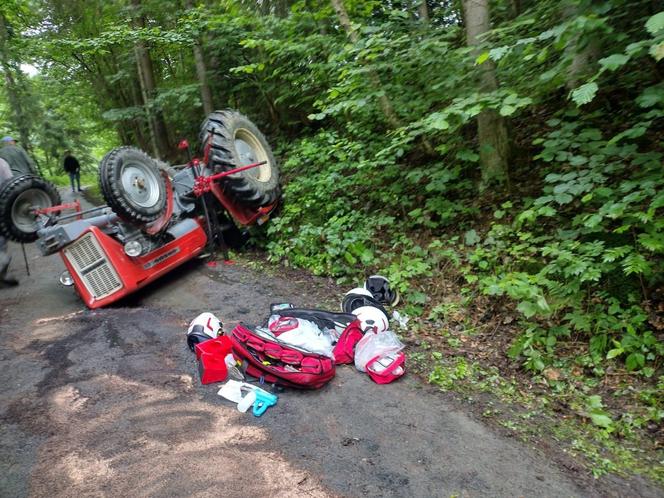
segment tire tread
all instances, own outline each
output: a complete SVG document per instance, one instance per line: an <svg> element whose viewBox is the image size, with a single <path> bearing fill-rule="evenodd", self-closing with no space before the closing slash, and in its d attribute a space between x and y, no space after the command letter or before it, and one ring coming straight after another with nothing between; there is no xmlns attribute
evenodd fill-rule
<svg viewBox="0 0 664 498"><path fill-rule="evenodd" d="M15 242L22 243L30 243L38 239L37 231L29 233L18 229L11 220L11 212L13 204L20 193L31 188L35 188L43 190L50 198L52 206L61 204L61 198L56 186L43 178L33 175L22 175L11 178L3 183L0 189L0 234ZM58 213L54 213L51 217L56 217Z"/></svg>
<svg viewBox="0 0 664 498"><path fill-rule="evenodd" d="M270 205L277 201L280 195L280 190L278 178L279 172L269 146L264 136L250 120L236 111L225 110L212 112L203 123L199 136L202 149L201 155L204 155L204 148L209 144L209 165L216 172L227 171L241 166L234 157L234 129L240 123L251 131L261 143L268 154L272 168L272 173L276 180L272 185L266 185L262 182L254 181L246 174L240 173L226 177L223 183L223 189L241 203L249 206L256 207Z"/></svg>
<svg viewBox="0 0 664 498"><path fill-rule="evenodd" d="M103 158L99 166L99 183L102 194L109 207L122 218L130 222L145 224L153 221L160 217L166 206L166 187L157 162L141 150L130 146L125 146L112 149ZM130 204L126 198L120 183L120 169L124 161L130 155L135 159L139 159L153 165L157 176L160 190L160 198L155 206L151 208L138 208Z"/></svg>

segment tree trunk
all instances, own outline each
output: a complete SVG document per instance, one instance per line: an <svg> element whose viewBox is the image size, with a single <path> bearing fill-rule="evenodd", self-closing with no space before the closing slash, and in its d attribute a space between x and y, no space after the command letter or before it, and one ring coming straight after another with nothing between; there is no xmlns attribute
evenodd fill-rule
<svg viewBox="0 0 664 498"><path fill-rule="evenodd" d="M160 148L157 139L157 133L155 125L155 120L153 119L149 104L149 96L144 72L141 66L141 52L137 44L135 47L135 54L137 65L137 70L139 78L141 90L142 98L149 129L149 132L153 153L157 158L162 158Z"/></svg>
<svg viewBox="0 0 664 498"><path fill-rule="evenodd" d="M112 51L106 59L99 58L90 62L86 61L82 54L72 53L72 56L88 75L90 84L94 87L99 107L103 109L117 107L143 106L143 99L140 93L140 89L135 88L139 85L134 83L129 87L130 93L124 92L121 85L110 86L104 75L120 72L114 52ZM115 129L123 145L137 144L141 149L146 150L150 149L150 145L146 140L142 131L142 121L135 118L121 120L115 123Z"/></svg>
<svg viewBox="0 0 664 498"><path fill-rule="evenodd" d="M331 3L339 19L339 21L352 43L355 44L359 42L359 35L356 30L352 27L349 17L342 0L331 0ZM379 97L379 102L383 113L387 121L393 128L397 128L401 126L400 122L394 110L390 99L384 94ZM378 73L374 70L370 69L368 74L372 84L377 89L381 89L382 85Z"/></svg>
<svg viewBox="0 0 664 498"><path fill-rule="evenodd" d="M162 158L166 156L169 149L167 129L161 112L157 111L152 108L153 99L156 92L156 88L152 63L149 53L143 42L138 42L135 47L138 74L143 96L144 103L151 128L152 139L156 158Z"/></svg>
<svg viewBox="0 0 664 498"><path fill-rule="evenodd" d="M285 0L278 0L274 2L274 9L273 11L275 16L281 18L287 18L289 11L289 3Z"/></svg>
<svg viewBox="0 0 664 498"><path fill-rule="evenodd" d="M199 42L195 42L192 46L195 60L196 70L200 86L201 96L204 112L206 116L213 112L214 110L211 91L207 80L206 67L202 50L202 48Z"/></svg>
<svg viewBox="0 0 664 498"><path fill-rule="evenodd" d="M196 71L199 82L204 113L206 116L214 111L212 96L207 77L207 69L201 44L199 39L196 39L193 44L192 48L194 56ZM186 5L187 9L192 9L193 5L191 0L187 0Z"/></svg>
<svg viewBox="0 0 664 498"><path fill-rule="evenodd" d="M117 74L123 70L118 60L118 53L111 47L109 55L99 60L97 65L99 77L104 83L108 94L112 101L114 106L121 107L144 107L144 102L138 73L135 77L131 76L129 84L117 85L111 88L106 81L104 74ZM124 145L136 145L143 150L150 150L152 147L149 135L147 138L144 132L144 125L148 122L149 116L146 115L142 118L136 117L129 119L123 119L119 124L118 129L121 140ZM101 67L104 62L106 63L106 68Z"/></svg>
<svg viewBox="0 0 664 498"><path fill-rule="evenodd" d="M12 124L18 132L22 147L28 150L30 149L29 128L26 124L28 120L24 119L24 114L17 86L11 67L3 61L2 66L5 77L5 87L12 118Z"/></svg>
<svg viewBox="0 0 664 498"><path fill-rule="evenodd" d="M596 36L592 36L588 39L584 40L582 36L577 32L565 47L565 55L573 60L567 69L565 84L566 88L571 91L579 86L585 79L589 75L594 72L596 62L599 58L601 48L598 40ZM580 15L579 6L575 4L568 4L563 9L563 15L569 19L574 18Z"/></svg>
<svg viewBox="0 0 664 498"><path fill-rule="evenodd" d="M508 181L509 139L505 120L493 109L482 111L478 117L478 137L482 180L480 185L481 191L493 184L504 184ZM488 0L463 0L467 40L468 46L477 47L480 43L479 37L490 29L490 17ZM480 89L484 92L490 92L498 88L498 84L495 72L495 67L491 60L486 60L480 67ZM480 49L474 51L476 56L480 54Z"/></svg>
<svg viewBox="0 0 664 498"><path fill-rule="evenodd" d="M148 49L143 41L139 40L134 47L139 77L147 115L150 126L150 133L154 149L154 153L157 158L163 158L168 154L169 148L167 128L161 112L154 110L152 107L153 100L156 93L156 88L153 65ZM135 15L135 24L139 27L145 27L145 18L140 14L141 0L132 0L132 4L136 10Z"/></svg>
<svg viewBox="0 0 664 498"><path fill-rule="evenodd" d="M144 126L147 121L149 131L152 127L148 114L142 119L139 116L131 120L131 123L128 129L132 130L135 143L138 143L141 149L148 150L154 142L152 140L152 133L148 133L146 138L144 131ZM138 107L144 106L144 100L141 83L136 78L132 78L132 81L129 87L131 96L131 101L126 105L132 105Z"/></svg>
<svg viewBox="0 0 664 498"><path fill-rule="evenodd" d="M418 16L420 21L426 24L430 22L429 8L428 10L427 0L421 0L418 6Z"/></svg>
<svg viewBox="0 0 664 498"><path fill-rule="evenodd" d="M510 2L510 6L512 17L515 18L519 16L521 14L522 10L521 0L511 0Z"/></svg>
<svg viewBox="0 0 664 498"><path fill-rule="evenodd" d="M0 64L5 77L5 87L7 94L7 98L11 112L12 120L14 127L18 131L21 144L26 150L30 150L30 139L29 141L30 130L28 124L30 120L26 119L21 101L20 90L14 76L12 65L8 51L9 35L6 19L4 14L0 13Z"/></svg>

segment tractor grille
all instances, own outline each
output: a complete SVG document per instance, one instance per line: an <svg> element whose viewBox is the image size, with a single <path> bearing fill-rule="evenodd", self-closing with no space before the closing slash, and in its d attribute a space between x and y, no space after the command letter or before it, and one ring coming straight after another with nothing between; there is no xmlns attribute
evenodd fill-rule
<svg viewBox="0 0 664 498"><path fill-rule="evenodd" d="M92 233L88 233L75 242L64 249L64 255L74 268L83 281L88 291L96 299L101 299L113 293L122 288L122 284L115 270L109 263L105 255L98 242Z"/></svg>

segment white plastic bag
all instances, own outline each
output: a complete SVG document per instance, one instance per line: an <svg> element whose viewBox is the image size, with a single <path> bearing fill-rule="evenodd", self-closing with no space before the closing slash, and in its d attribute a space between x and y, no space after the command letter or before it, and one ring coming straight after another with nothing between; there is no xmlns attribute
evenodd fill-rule
<svg viewBox="0 0 664 498"><path fill-rule="evenodd" d="M268 322L270 331L278 338L278 340L297 347L332 358L334 358L333 352L332 338L328 332L322 330L314 323L308 320L297 318L285 318L272 315ZM282 318L281 324L278 320Z"/></svg>
<svg viewBox="0 0 664 498"><path fill-rule="evenodd" d="M366 372L366 366L369 361L377 357L382 357L392 353L396 353L400 351L405 347L394 333L390 331L381 332L377 334L369 331L364 336L357 344L355 351L355 365L358 370L362 372Z"/></svg>

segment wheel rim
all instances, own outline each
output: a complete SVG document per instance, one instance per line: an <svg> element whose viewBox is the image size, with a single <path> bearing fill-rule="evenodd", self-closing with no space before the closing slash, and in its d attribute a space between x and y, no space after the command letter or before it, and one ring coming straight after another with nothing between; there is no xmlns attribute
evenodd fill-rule
<svg viewBox="0 0 664 498"><path fill-rule="evenodd" d="M121 184L127 200L138 206L145 208L150 208L157 204L159 197L159 180L154 172L149 166L136 162L127 162L122 166L121 173Z"/></svg>
<svg viewBox="0 0 664 498"><path fill-rule="evenodd" d="M52 206L52 202L50 196L41 189L31 188L19 194L13 204L11 212L11 217L13 225L22 232L28 233L32 233L40 228L37 223L38 215L34 214L34 209L40 209Z"/></svg>
<svg viewBox="0 0 664 498"><path fill-rule="evenodd" d="M255 135L245 128L236 129L234 144L239 157L239 166L243 166L258 162L268 161L267 163L244 172L261 182L266 182L270 180L272 175L272 166L267 153L263 146Z"/></svg>

